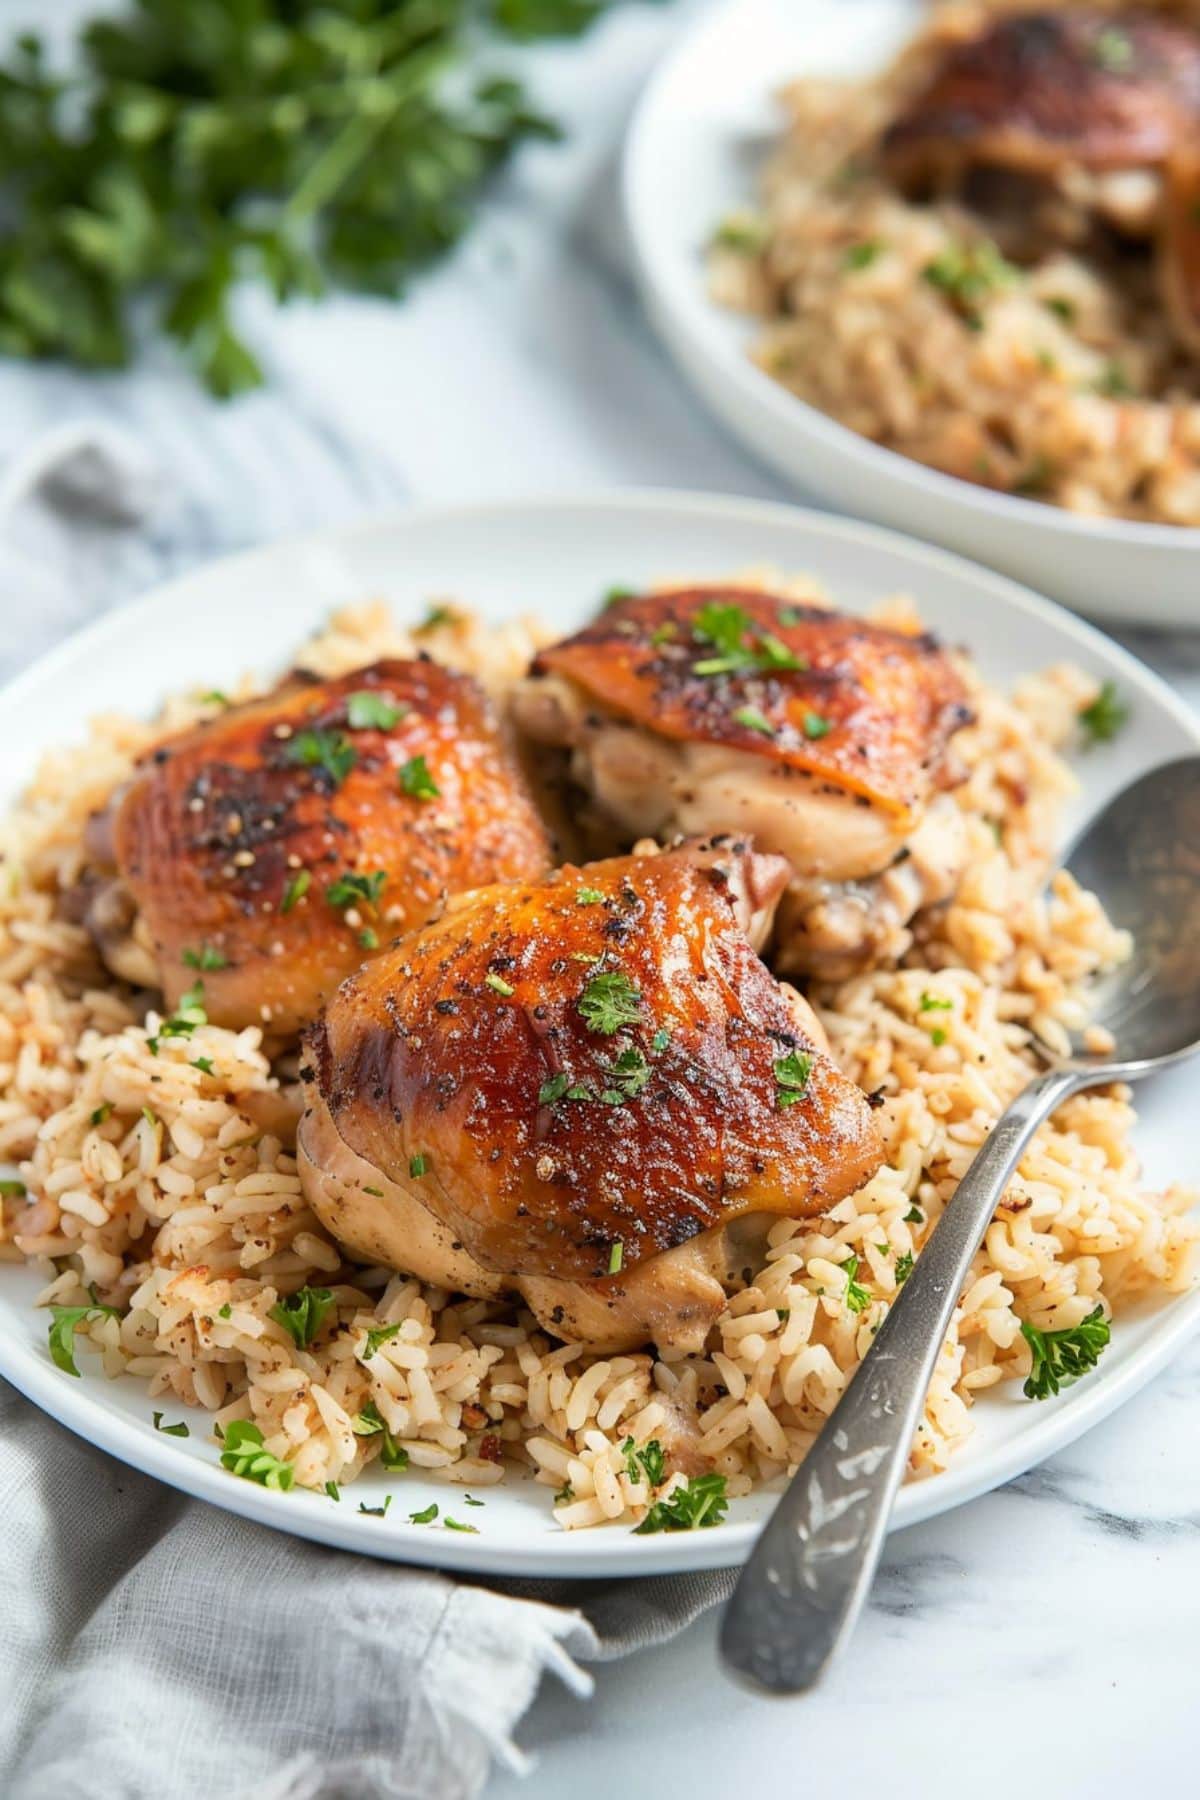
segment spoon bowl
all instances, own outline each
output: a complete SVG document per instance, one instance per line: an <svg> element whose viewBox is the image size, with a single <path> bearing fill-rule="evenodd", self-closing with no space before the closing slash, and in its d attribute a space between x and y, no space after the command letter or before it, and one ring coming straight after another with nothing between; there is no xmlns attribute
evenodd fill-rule
<svg viewBox="0 0 1200 1800"><path fill-rule="evenodd" d="M1112 1050L1091 1053L1077 1036L1071 1056L1034 1077L999 1118L951 1199L849 1385L765 1526L736 1586L721 1627L721 1655L727 1670L755 1689L786 1695L813 1688L850 1633L866 1598L937 1358L977 1249L1031 1136L1065 1098L1088 1087L1145 1076L1200 1049L1200 756L1190 756L1149 772L1117 795L1085 829L1066 862L1071 875L1096 894L1114 924L1130 933L1131 953L1116 972L1094 985L1092 1023L1110 1034Z"/></svg>

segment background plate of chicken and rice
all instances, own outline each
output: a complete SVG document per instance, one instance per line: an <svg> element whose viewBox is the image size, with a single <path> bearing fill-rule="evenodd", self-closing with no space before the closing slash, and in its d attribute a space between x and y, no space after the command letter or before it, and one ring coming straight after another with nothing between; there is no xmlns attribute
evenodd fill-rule
<svg viewBox="0 0 1200 1800"><path fill-rule="evenodd" d="M0 1369L47 1411L86 1438L178 1487L283 1529L369 1553L464 1568L604 1574L736 1563L841 1392L991 1122L1049 1045L1086 1026L1088 979L1129 952L1092 897L1048 873L1077 824L1137 773L1196 747L1196 725L1143 667L1085 625L1009 582L876 529L743 501L645 494L414 513L216 563L103 621L24 674L0 699L7 755L0 951L0 1150L8 1166L0 1247ZM1107 1412L1157 1370L1196 1325L1190 1143L1179 1074L1130 1097L1114 1087L1066 1104L1025 1159L979 1254L931 1389L896 1522L931 1516L1027 1467Z"/></svg>
<svg viewBox="0 0 1200 1800"><path fill-rule="evenodd" d="M700 20L654 75L627 137L623 183L635 261L651 315L689 378L726 424L809 495L974 556L1088 613L1171 624L1193 621L1200 501L1200 240L1194 122L1200 87L1200 19L1187 4L1125 5L1119 0L851 0L737 0Z"/></svg>

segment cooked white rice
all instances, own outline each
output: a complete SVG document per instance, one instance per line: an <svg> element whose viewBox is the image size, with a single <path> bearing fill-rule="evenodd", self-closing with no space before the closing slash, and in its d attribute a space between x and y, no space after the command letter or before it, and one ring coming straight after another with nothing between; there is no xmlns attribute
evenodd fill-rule
<svg viewBox="0 0 1200 1800"><path fill-rule="evenodd" d="M957 796L969 822L973 859L957 901L920 924L905 967L882 969L813 996L843 1068L868 1090L881 1089L887 1167L825 1219L775 1224L765 1265L731 1300L703 1355L593 1355L583 1345L555 1345L521 1309L460 1299L387 1270L349 1267L303 1200L294 1160L294 1063L269 1064L258 1031L207 1027L149 1048L159 1020L103 972L83 931L56 916L57 893L79 872L83 825L147 744L200 714L198 702L176 701L153 726L100 719L87 746L51 755L3 830L6 878L0 886L0 1155L18 1163L28 1193L4 1199L0 1260L31 1260L45 1270L44 1304L87 1305L91 1293L122 1311L79 1327L85 1370L140 1379L156 1397L205 1412L209 1431L252 1418L304 1487L348 1482L380 1454L382 1435L356 1436L352 1422L371 1401L413 1467L477 1489L522 1471L561 1495L555 1513L564 1528L641 1518L652 1494L621 1446L659 1438L667 1453L668 1485L711 1467L736 1495L796 1465L841 1393L897 1290L897 1262L918 1251L999 1111L1032 1071L1031 1031L1053 1044L1087 1019L1079 984L1128 951L1093 899L1062 874L1043 892L1061 802L1074 783L1063 758L1095 683L1063 666L1025 682L1010 701L972 681L978 720L960 739L970 777ZM914 1475L939 1471L968 1436L977 1393L1028 1374L1031 1356L1019 1325L1072 1326L1099 1304L1108 1316L1139 1296L1189 1287L1198 1233L1186 1191L1146 1192L1129 1138L1134 1116L1123 1087L1068 1102L1028 1152L980 1251L937 1368L911 1463ZM499 691L524 664L533 638L524 626L490 633L461 616L424 634L425 647L478 670ZM332 673L412 645L378 605L340 614L304 654L309 666ZM333 1291L338 1324L306 1352L268 1314L277 1301L306 1283ZM851 1311L844 1263L854 1254L866 1303ZM402 1328L364 1361L366 1331L385 1322Z"/></svg>

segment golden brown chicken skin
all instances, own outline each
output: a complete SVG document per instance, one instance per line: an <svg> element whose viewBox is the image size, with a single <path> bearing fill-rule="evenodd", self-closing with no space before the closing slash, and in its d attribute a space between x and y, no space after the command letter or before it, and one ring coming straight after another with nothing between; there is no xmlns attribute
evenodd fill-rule
<svg viewBox="0 0 1200 1800"><path fill-rule="evenodd" d="M777 983L753 951L746 928L761 932L788 875L783 861L732 840L563 869L539 882L491 888L468 896L349 978L305 1039L308 1104L299 1139L306 1192L335 1235L428 1278L484 1294L519 1289L548 1328L606 1343L697 1341L725 1301L711 1264L685 1254L750 1215L820 1214L870 1176L881 1162L881 1146L868 1104L819 1046L820 1028L800 998ZM442 1228L432 1267L428 1230L409 1240L391 1224L415 1204Z"/></svg>
<svg viewBox="0 0 1200 1800"><path fill-rule="evenodd" d="M475 681L429 660L383 661L330 682L295 675L276 690L160 746L146 757L103 828L113 860L152 947L167 1005L173 1007L202 970L205 1008L212 1022L233 1027L262 1023L275 1036L290 1036L314 1016L342 979L383 943L427 919L451 892L542 872L551 860L548 839L487 699Z"/></svg>
<svg viewBox="0 0 1200 1800"><path fill-rule="evenodd" d="M938 792L958 779L949 741L969 715L958 670L935 641L751 589L707 587L658 593L623 600L581 633L541 653L513 698L518 725L532 738L567 750L570 774L626 839L735 830L789 859L797 878L780 913L787 967L837 974L903 950L907 920L918 906L947 897L957 879L965 846L957 809Z"/></svg>
<svg viewBox="0 0 1200 1800"><path fill-rule="evenodd" d="M967 164L984 164L1041 174L1052 172L1068 159L1095 170L1161 164L1170 153L1184 121L1195 118L1200 105L1200 39L1184 25L1145 14L1118 15L1098 9L1076 8L1005 15L950 49L931 79L884 135L883 154L894 175L908 186L939 180Z"/></svg>

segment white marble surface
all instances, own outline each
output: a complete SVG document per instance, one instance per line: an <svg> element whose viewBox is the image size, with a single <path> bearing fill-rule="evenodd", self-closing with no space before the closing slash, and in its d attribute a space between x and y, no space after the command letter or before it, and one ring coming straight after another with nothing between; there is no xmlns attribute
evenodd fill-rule
<svg viewBox="0 0 1200 1800"><path fill-rule="evenodd" d="M394 504L634 483L783 497L778 483L717 433L677 379L641 316L623 264L613 166L627 112L654 58L702 7L699 0L667 6L627 6L579 46L537 52L534 62L543 93L571 129L565 145L532 148L496 192L465 248L400 307L349 299L277 313L248 296L244 312L272 379L267 391L224 408L199 395L164 354L150 354L135 374L100 379L0 363L0 487L30 438L47 427L96 416L131 428L150 457L162 498L142 535L100 523L86 537L67 601L43 606L32 584L0 593L0 674L9 674L84 618L171 573L245 544ZM698 1795L752 1779L771 1794L1124 1794L1132 1778L1185 1791L1195 1708L1191 1628L1200 1604L1200 1343L1125 1411L1044 1468L962 1511L897 1537L851 1655L821 1694L803 1703L775 1704L740 1694L717 1676L711 1620L669 1648L602 1669L590 1704L546 1689L521 1734L541 1763L528 1784L495 1778L493 1800ZM1200 706L1200 639L1126 638Z"/></svg>

